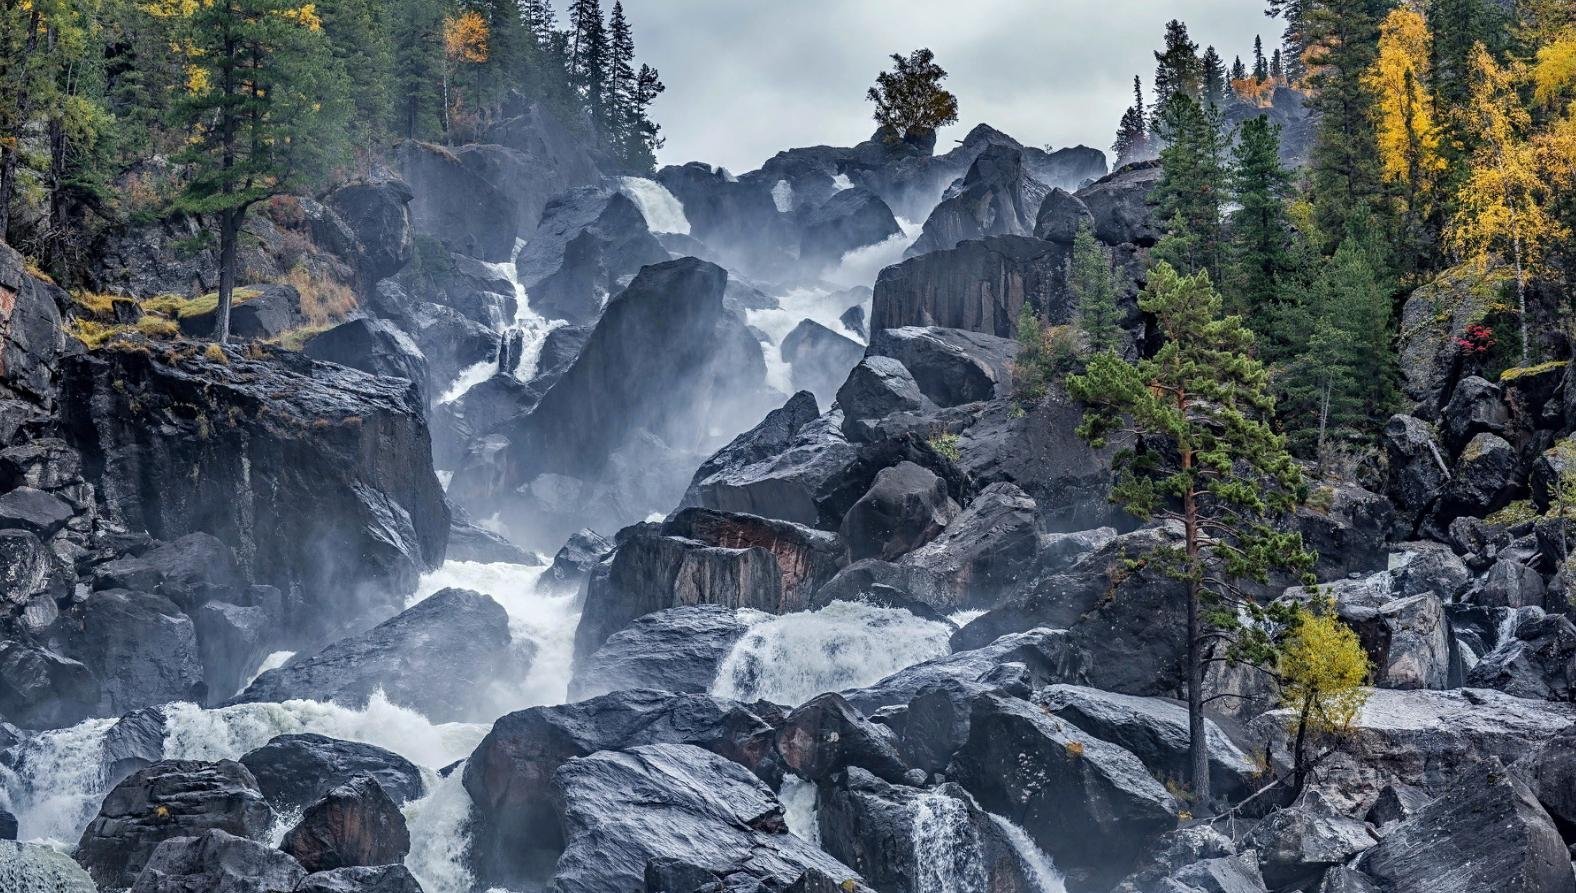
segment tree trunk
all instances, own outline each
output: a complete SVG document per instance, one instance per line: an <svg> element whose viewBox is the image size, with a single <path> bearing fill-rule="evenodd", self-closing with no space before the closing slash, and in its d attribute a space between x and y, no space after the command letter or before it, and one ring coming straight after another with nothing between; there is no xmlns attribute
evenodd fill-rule
<svg viewBox="0 0 1576 893"><path fill-rule="evenodd" d="M1526 288L1526 276L1523 261L1522 241L1519 232L1513 237L1513 246L1521 341L1521 365L1525 367L1530 365L1530 338L1527 317Z"/></svg>
<svg viewBox="0 0 1576 893"><path fill-rule="evenodd" d="M9 212L14 191L15 173L17 156L14 150L7 148L0 148L0 241L7 241L9 229Z"/></svg>
<svg viewBox="0 0 1576 893"><path fill-rule="evenodd" d="M213 339L216 343L223 344L228 340L233 293L235 282L238 232L244 209L223 211L221 216L220 276Z"/></svg>
<svg viewBox="0 0 1576 893"><path fill-rule="evenodd" d="M1324 387L1321 401L1316 450L1317 469L1322 473L1325 469L1325 445L1332 387L1332 383L1327 379Z"/></svg>
<svg viewBox="0 0 1576 893"><path fill-rule="evenodd" d="M1199 522L1199 507L1190 482L1183 500L1186 550L1189 573L1187 615L1187 655L1189 739L1189 753L1196 814L1207 815L1212 813L1208 755L1203 708L1203 681L1205 664L1200 614L1201 584L1201 528ZM1185 471L1192 471L1194 457L1191 448L1183 448L1182 453L1182 466ZM1186 414L1187 397L1179 394L1178 403Z"/></svg>
<svg viewBox="0 0 1576 893"><path fill-rule="evenodd" d="M1307 771L1306 744L1308 720L1314 701L1314 695L1309 695L1305 700L1300 711L1293 753L1294 761L1294 775L1293 800L1300 796L1306 783Z"/></svg>

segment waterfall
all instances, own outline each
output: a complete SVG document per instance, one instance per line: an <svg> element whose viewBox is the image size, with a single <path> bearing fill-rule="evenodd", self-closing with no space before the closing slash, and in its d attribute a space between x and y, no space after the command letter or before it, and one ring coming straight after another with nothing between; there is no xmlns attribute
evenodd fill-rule
<svg viewBox="0 0 1576 893"><path fill-rule="evenodd" d="M105 734L117 719L97 717L67 728L40 732L16 747L15 773L7 773L4 778L8 808L18 819L18 839L73 846L99 807L106 785L103 751Z"/></svg>
<svg viewBox="0 0 1576 893"><path fill-rule="evenodd" d="M923 229L923 224L898 217L899 232L878 243L857 248L844 254L838 266L828 271L823 277L828 281L845 288L860 286L872 286L882 270L903 260L903 254L917 240Z"/></svg>
<svg viewBox="0 0 1576 893"><path fill-rule="evenodd" d="M427 793L423 798L407 803L402 810L410 832L411 848L404 863L427 893L467 893L475 888L475 880L466 863L470 844L469 827L473 802L461 783L464 769L462 765L454 768L447 777L440 777L434 772L424 771Z"/></svg>
<svg viewBox="0 0 1576 893"><path fill-rule="evenodd" d="M988 881L982 845L966 805L958 799L927 790L922 794L914 813L911 842L915 860L914 893L987 893Z"/></svg>
<svg viewBox="0 0 1576 893"><path fill-rule="evenodd" d="M855 184L853 183L848 175L844 173L840 173L834 176L833 181L834 189L838 192L853 188Z"/></svg>
<svg viewBox="0 0 1576 893"><path fill-rule="evenodd" d="M736 644L720 666L711 693L743 701L762 699L785 705L799 705L820 694L867 686L908 666L948 654L952 626L919 618L907 611L839 600L819 610L778 616L754 626Z"/></svg>
<svg viewBox="0 0 1576 893"><path fill-rule="evenodd" d="M784 179L777 181L772 190L772 197L777 210L781 213L792 213L794 206L794 191L791 183Z"/></svg>
<svg viewBox="0 0 1576 893"><path fill-rule="evenodd" d="M653 233L677 234L688 235L692 231L681 201L662 184L649 178L623 177L619 179L619 190L636 204L646 221L649 230Z"/></svg>
<svg viewBox="0 0 1576 893"><path fill-rule="evenodd" d="M1040 893L1066 893L1065 880L1048 856L1041 850L1021 827L998 815L990 814L990 818L1013 849L1025 873L1036 885Z"/></svg>
<svg viewBox="0 0 1576 893"><path fill-rule="evenodd" d="M790 832L817 847L821 846L818 807L818 790L815 783L788 772L784 777L778 796L785 809L785 820Z"/></svg>
<svg viewBox="0 0 1576 893"><path fill-rule="evenodd" d="M496 331L500 334L498 356L484 360L462 369L452 384L438 399L439 404L447 404L459 399L472 388L500 373L512 375L525 383L535 376L543 346L549 333L566 324L561 320L547 320L531 308L528 294L520 279L516 262L525 245L525 240L518 240L512 260L501 263L478 263L511 284L516 303L514 318Z"/></svg>

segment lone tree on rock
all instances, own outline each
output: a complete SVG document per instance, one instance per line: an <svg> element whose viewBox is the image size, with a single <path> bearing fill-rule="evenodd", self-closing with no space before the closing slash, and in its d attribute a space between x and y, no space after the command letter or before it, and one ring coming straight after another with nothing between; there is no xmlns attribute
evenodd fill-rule
<svg viewBox="0 0 1576 893"><path fill-rule="evenodd" d="M1153 357L1131 362L1107 352L1091 359L1085 373L1067 378L1068 392L1088 406L1078 433L1098 448L1114 433L1127 432L1136 446L1120 451L1113 461L1118 476L1110 497L1140 520L1166 520L1181 526L1181 540L1137 559L1184 585L1186 602L1187 680L1192 786L1198 809L1210 810L1210 783L1203 710L1205 668L1210 661L1243 659L1259 664L1271 656L1261 623L1242 623L1272 619L1238 584L1245 579L1266 584L1271 571L1289 571L1309 585L1315 556L1303 547L1300 533L1277 531L1271 521L1296 506L1306 491L1300 470L1269 423L1275 411L1265 369L1253 356L1254 337L1237 316L1221 317L1222 300L1205 271L1185 277L1164 261L1152 270L1139 309L1154 316L1166 341Z"/></svg>
<svg viewBox="0 0 1576 893"><path fill-rule="evenodd" d="M892 54L894 69L878 74L877 84L868 91L867 100L876 103L875 120L884 128L889 128L899 136L940 128L958 122L958 105L956 96L939 85L947 76L947 72L934 62L934 53L928 48L914 50L906 57L899 54Z"/></svg>

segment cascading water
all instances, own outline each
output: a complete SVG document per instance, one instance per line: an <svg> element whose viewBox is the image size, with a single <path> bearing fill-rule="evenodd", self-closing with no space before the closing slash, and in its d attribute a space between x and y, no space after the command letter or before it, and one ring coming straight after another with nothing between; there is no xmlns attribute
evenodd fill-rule
<svg viewBox="0 0 1576 893"><path fill-rule="evenodd" d="M535 376L542 349L548 334L566 323L561 320L547 320L531 308L528 293L520 280L516 262L526 243L521 240L516 243L515 255L510 261L501 263L481 263L499 278L508 281L513 289L516 305L513 319L499 329L499 356L479 362L460 371L453 383L439 398L438 404L453 403L471 389L497 374L509 374L522 381L528 381Z"/></svg>
<svg viewBox="0 0 1576 893"><path fill-rule="evenodd" d="M925 792L920 798L914 812L911 843L915 859L914 893L985 893L988 886L988 875L984 864L983 847L966 805L958 799L934 792Z"/></svg>
<svg viewBox="0 0 1576 893"><path fill-rule="evenodd" d="M847 174L843 173L839 173L833 177L833 185L836 190L840 192L854 187L855 185Z"/></svg>
<svg viewBox="0 0 1576 893"><path fill-rule="evenodd" d="M748 702L760 699L797 706L820 694L869 685L908 666L948 654L952 627L947 624L924 620L905 610L838 601L819 610L772 617L748 630L721 664L711 690L714 695Z"/></svg>
<svg viewBox="0 0 1576 893"><path fill-rule="evenodd" d="M1066 893L1065 880L1048 856L1039 848L1022 828L1003 817L991 813L989 817L1011 846L1022 868L1041 893Z"/></svg>
<svg viewBox="0 0 1576 893"><path fill-rule="evenodd" d="M818 791L815 783L788 772L784 778L777 796L784 807L784 818L790 832L804 840L817 846L821 846L818 809Z"/></svg>
<svg viewBox="0 0 1576 893"><path fill-rule="evenodd" d="M636 204L646 221L648 229L653 233L689 235L691 230L682 202L662 184L649 178L623 177L619 179L619 190Z"/></svg>
<svg viewBox="0 0 1576 893"><path fill-rule="evenodd" d="M887 267L900 262L908 248L917 240L923 229L923 222L917 222L899 217L897 221L900 228L899 232L878 243L861 247L846 253L836 267L825 274L823 278L835 285L847 288L862 286L873 286L881 271Z"/></svg>
<svg viewBox="0 0 1576 893"><path fill-rule="evenodd" d="M791 183L784 179L777 181L772 190L772 195L775 207L779 213L791 213L794 208L794 191Z"/></svg>

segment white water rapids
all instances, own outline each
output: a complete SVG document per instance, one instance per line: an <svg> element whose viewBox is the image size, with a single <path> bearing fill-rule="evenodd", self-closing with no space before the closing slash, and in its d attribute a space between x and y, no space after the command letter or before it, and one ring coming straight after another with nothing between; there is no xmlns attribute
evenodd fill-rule
<svg viewBox="0 0 1576 893"><path fill-rule="evenodd" d="M509 349L514 340L518 337L520 355L511 372L514 377L527 382L535 375L543 346L549 333L565 324L563 320L547 320L532 309L527 291L520 280L516 262L526 243L522 240L517 242L514 257L503 263L480 263L511 284L516 302L514 319L499 329L500 353ZM438 404L447 404L459 399L472 388L500 373L500 358L493 357L474 364L461 370L452 384L438 399Z"/></svg>

